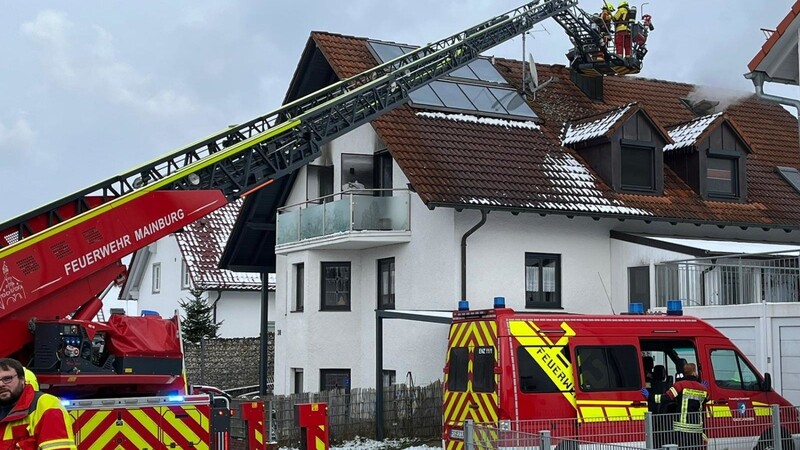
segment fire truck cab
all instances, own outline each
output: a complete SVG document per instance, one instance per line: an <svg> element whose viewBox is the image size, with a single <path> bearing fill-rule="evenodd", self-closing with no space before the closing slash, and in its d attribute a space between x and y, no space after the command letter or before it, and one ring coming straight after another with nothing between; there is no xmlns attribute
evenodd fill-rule
<svg viewBox="0 0 800 450"><path fill-rule="evenodd" d="M583 315L518 312L504 307L504 300L496 297L494 310L469 310L466 301L460 302L450 327L444 372L443 437L446 449L462 449L464 444L463 421L470 419L476 423L511 423L511 428L527 421L551 429L552 436L596 442L619 442L621 433L642 446L645 440L643 422L649 405L641 389L648 385L650 393L664 393L681 374L683 365L688 362L697 364L700 379L708 383L709 399L705 409L717 426L706 430L709 440L725 439L725 448L753 449L758 442L771 440L770 405L791 406L789 402L772 389L770 374L760 374L736 346L720 332L700 319L682 315L679 302L663 314ZM795 447L800 430L796 408L782 408L781 413L782 434L787 437L789 448ZM652 358L652 377L646 375L643 360ZM745 435L741 424L752 425Z"/></svg>

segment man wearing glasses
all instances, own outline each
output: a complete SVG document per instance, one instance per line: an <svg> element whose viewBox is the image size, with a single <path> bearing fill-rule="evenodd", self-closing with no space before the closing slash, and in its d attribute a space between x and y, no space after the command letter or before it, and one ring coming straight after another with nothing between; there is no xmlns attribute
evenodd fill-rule
<svg viewBox="0 0 800 450"><path fill-rule="evenodd" d="M29 450L76 450L71 420L57 397L37 391L25 381L25 369L17 360L9 358L0 358L0 450L12 449Z"/></svg>

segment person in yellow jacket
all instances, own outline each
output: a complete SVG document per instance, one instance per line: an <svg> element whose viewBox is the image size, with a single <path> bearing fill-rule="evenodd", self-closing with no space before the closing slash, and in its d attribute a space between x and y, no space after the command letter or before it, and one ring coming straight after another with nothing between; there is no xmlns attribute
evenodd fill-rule
<svg viewBox="0 0 800 450"><path fill-rule="evenodd" d="M34 390L31 384L26 383L25 369L17 360L9 358L0 358L0 450L77 450L73 433L71 419L57 397Z"/></svg>
<svg viewBox="0 0 800 450"><path fill-rule="evenodd" d="M623 0L618 6L613 18L615 25L615 47L616 53L624 58L631 56L632 52L631 30L629 22L629 15L630 13L628 1Z"/></svg>
<svg viewBox="0 0 800 450"><path fill-rule="evenodd" d="M35 374L31 371L26 368L23 368L24 372L24 376L26 383L32 386L32 387L35 391L39 391L39 385L38 380Z"/></svg>

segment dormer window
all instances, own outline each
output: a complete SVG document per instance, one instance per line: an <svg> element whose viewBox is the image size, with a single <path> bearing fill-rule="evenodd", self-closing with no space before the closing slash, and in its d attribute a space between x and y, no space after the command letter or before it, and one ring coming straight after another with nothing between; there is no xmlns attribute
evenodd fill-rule
<svg viewBox="0 0 800 450"><path fill-rule="evenodd" d="M722 197L733 198L738 197L739 193L738 184L738 157L731 157L713 156L709 155L706 160L706 184L709 197Z"/></svg>
<svg viewBox="0 0 800 450"><path fill-rule="evenodd" d="M623 140L621 143L621 186L623 190L653 192L656 187L655 164L655 146L644 143L631 144Z"/></svg>

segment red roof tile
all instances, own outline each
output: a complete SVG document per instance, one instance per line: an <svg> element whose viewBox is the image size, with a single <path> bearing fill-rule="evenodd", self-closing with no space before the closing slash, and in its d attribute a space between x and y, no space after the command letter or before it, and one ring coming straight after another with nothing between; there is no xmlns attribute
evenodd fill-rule
<svg viewBox="0 0 800 450"><path fill-rule="evenodd" d="M542 84L550 80L529 103L542 121L540 129L494 125L477 121L454 120L446 115L420 114L421 109L403 106L373 121L373 126L423 201L430 206L482 206L564 214L579 214L677 221L722 223L743 226L800 227L800 196L775 171L776 165L800 168L800 152L796 119L779 105L758 100L752 94L728 107L725 113L752 149L747 158L748 201L744 203L705 201L666 166L664 196L623 194L612 191L577 153L560 145L560 134L567 121L637 103L661 129L696 119L695 114L682 102L696 87L689 84L633 77L605 77L603 102L591 101L570 79L569 69L560 65L538 65L537 70ZM366 39L314 32L312 38L328 58L339 77L349 77L377 64L367 49ZM500 73L513 85L520 89L522 63L498 58L496 65Z"/></svg>
<svg viewBox="0 0 800 450"><path fill-rule="evenodd" d="M797 0L791 9L778 26L776 30L762 46L762 47L748 65L749 70L754 71L767 55L772 48L783 35L794 20L800 13L800 0Z"/></svg>

